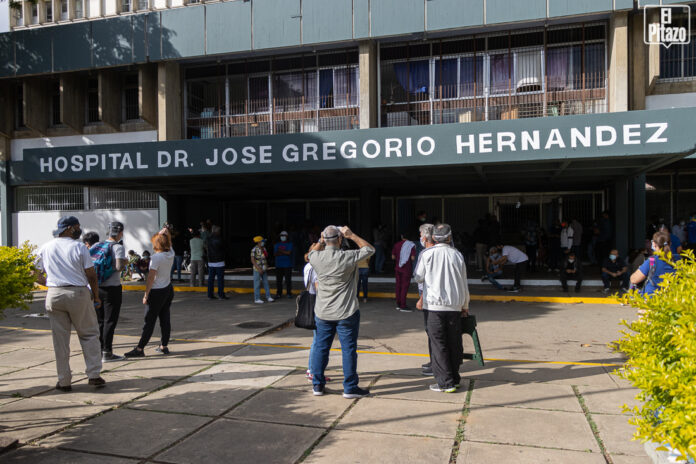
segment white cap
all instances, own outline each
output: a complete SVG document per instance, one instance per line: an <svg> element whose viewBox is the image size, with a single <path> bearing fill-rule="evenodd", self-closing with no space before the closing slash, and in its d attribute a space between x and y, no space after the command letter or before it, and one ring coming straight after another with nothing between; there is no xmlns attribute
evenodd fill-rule
<svg viewBox="0 0 696 464"><path fill-rule="evenodd" d="M281 236L286 235L284 236L288 236L288 232L287 231L283 231L280 233Z"/></svg>

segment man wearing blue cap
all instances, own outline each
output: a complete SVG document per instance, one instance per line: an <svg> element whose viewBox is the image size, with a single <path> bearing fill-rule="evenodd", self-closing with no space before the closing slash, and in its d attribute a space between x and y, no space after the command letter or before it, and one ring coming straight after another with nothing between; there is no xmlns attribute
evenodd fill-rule
<svg viewBox="0 0 696 464"><path fill-rule="evenodd" d="M45 304L51 325L58 378L56 389L64 392L71 391L71 372L69 363L71 326L74 326L79 338L84 356L89 385L102 388L106 383L100 376L102 365L98 322L94 306L100 304L97 275L87 247L79 241L81 230L79 220L71 215L59 219L56 229L53 234L56 238L45 244L38 250L36 262L37 274L37 282L48 287Z"/></svg>

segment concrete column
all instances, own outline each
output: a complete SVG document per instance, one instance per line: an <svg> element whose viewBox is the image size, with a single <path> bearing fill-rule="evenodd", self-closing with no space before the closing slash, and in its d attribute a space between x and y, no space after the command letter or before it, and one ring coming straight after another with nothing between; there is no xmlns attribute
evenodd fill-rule
<svg viewBox="0 0 696 464"><path fill-rule="evenodd" d="M139 75L139 113L142 119L154 126L157 126L157 65L153 64L149 64L140 66Z"/></svg>
<svg viewBox="0 0 696 464"><path fill-rule="evenodd" d="M157 76L157 91L158 121L157 125L158 133L158 140L162 141L167 140L177 140L182 138L182 125L183 121L182 110L181 79L181 73L179 64L172 62L158 63Z"/></svg>
<svg viewBox="0 0 696 464"><path fill-rule="evenodd" d="M0 245L5 246L12 246L12 191L9 185L9 179L10 147L10 140L8 137L0 136Z"/></svg>
<svg viewBox="0 0 696 464"><path fill-rule="evenodd" d="M99 112L100 120L114 130L119 131L122 118L121 76L117 71L111 70L101 70L98 76L99 83L98 88Z"/></svg>
<svg viewBox="0 0 696 464"><path fill-rule="evenodd" d="M85 90L86 84L84 79L75 73L71 73L61 77L60 82L61 121L78 133L82 132L85 120Z"/></svg>
<svg viewBox="0 0 696 464"><path fill-rule="evenodd" d="M628 111L628 77L629 73L628 56L628 12L617 12L612 15L609 26L608 61L609 66L608 75L608 107L609 112Z"/></svg>
<svg viewBox="0 0 696 464"><path fill-rule="evenodd" d="M158 196L159 202L159 210L158 214L159 218L159 222L158 227L161 227L164 223L168 221L168 206L167 199L161 195Z"/></svg>
<svg viewBox="0 0 696 464"><path fill-rule="evenodd" d="M646 107L646 96L651 94L656 81L659 76L659 45L648 45L644 43L644 14L641 10L640 14L632 15L629 22L630 26L630 69L629 73L630 85L630 110L644 110ZM657 11L652 10L647 19L647 23L658 22L658 18Z"/></svg>
<svg viewBox="0 0 696 464"><path fill-rule="evenodd" d="M378 80L377 63L378 59L377 44L372 41L366 41L359 44L359 80L360 96L359 100L360 112L360 128L362 129L378 127Z"/></svg>
<svg viewBox="0 0 696 464"><path fill-rule="evenodd" d="M646 178L646 174L642 174L632 179L632 193L631 197L632 203L632 231L631 248L642 248L644 244L646 228L646 192L645 188Z"/></svg>
<svg viewBox="0 0 696 464"><path fill-rule="evenodd" d="M621 256L626 256L628 251L631 225L630 203L629 198L631 183L630 179L622 179L614 183L612 194L611 211L614 222L614 245L618 250Z"/></svg>
<svg viewBox="0 0 696 464"><path fill-rule="evenodd" d="M23 105L25 126L37 132L41 135L46 135L49 119L49 111L46 110L50 108L48 86L45 80L38 78L29 78L24 81L23 86L23 94L24 98Z"/></svg>
<svg viewBox="0 0 696 464"><path fill-rule="evenodd" d="M0 81L0 136L11 137L14 129L14 119L15 95L12 90L16 85L6 81Z"/></svg>
<svg viewBox="0 0 696 464"><path fill-rule="evenodd" d="M358 226L357 230L360 236L369 242L373 241L372 234L372 229L380 222L381 216L381 201L379 193L376 189L368 187L362 187L360 191L360 201L358 211Z"/></svg>

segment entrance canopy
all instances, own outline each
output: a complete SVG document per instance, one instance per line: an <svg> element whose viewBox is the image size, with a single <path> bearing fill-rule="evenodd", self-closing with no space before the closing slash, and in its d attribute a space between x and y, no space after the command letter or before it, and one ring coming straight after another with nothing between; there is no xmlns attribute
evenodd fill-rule
<svg viewBox="0 0 696 464"><path fill-rule="evenodd" d="M452 124L229 138L31 149L25 150L23 160L11 163L11 181L12 185L74 182L87 185L94 184L132 189L193 194L243 193L262 185L280 192L287 186L295 196L318 190L347 194L357 185L369 185L382 188L416 188L441 186L441 193L453 188L460 192L485 189L510 190L588 187L624 177L651 171L696 152L696 138L693 132L696 108L674 109Z"/></svg>

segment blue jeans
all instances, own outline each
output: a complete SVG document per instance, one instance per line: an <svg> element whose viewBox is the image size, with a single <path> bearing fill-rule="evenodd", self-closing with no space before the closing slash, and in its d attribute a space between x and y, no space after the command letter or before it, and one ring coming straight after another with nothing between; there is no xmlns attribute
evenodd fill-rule
<svg viewBox="0 0 696 464"><path fill-rule="evenodd" d="M324 372L328 364L330 349L337 332L341 346L344 380L343 384L344 392L350 393L357 389L359 380L357 372L357 346L360 318L360 312L356 311L353 315L346 319L337 321L331 321L323 320L315 316L316 328L314 347L311 351L310 365L313 376L313 386L323 386L326 382Z"/></svg>
<svg viewBox="0 0 696 464"><path fill-rule="evenodd" d="M253 273L253 278L254 296L255 300L260 300L260 285L262 280L263 282L264 288L267 299L271 297L270 289L268 279L268 272L264 272L262 276L258 271L254 270Z"/></svg>
<svg viewBox="0 0 696 464"><path fill-rule="evenodd" d="M499 290L503 290L503 286L494 278L503 276L503 272L502 270L498 270L493 272L486 275L486 277L493 286Z"/></svg>
<svg viewBox="0 0 696 464"><path fill-rule="evenodd" d="M358 297L361 289L363 293L363 298L368 298L368 284L369 268L360 268L359 270L358 293Z"/></svg>
<svg viewBox="0 0 696 464"><path fill-rule="evenodd" d="M315 351L316 341L316 330L314 330L313 333L313 337L312 342L310 347L308 363L308 370L311 374L312 372L312 360L313 352Z"/></svg>
<svg viewBox="0 0 696 464"><path fill-rule="evenodd" d="M224 295L224 267L209 267L208 286L208 297L211 298L214 296L214 287L215 279L217 276L218 282L218 296L223 297Z"/></svg>
<svg viewBox="0 0 696 464"><path fill-rule="evenodd" d="M170 274L170 279L173 278L174 272L176 269L177 273L177 280L181 280L181 271L183 260L183 256L177 255L175 255Z"/></svg>

